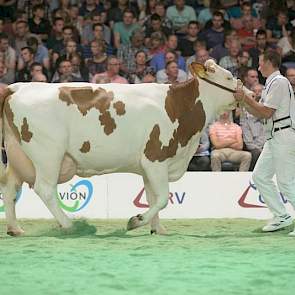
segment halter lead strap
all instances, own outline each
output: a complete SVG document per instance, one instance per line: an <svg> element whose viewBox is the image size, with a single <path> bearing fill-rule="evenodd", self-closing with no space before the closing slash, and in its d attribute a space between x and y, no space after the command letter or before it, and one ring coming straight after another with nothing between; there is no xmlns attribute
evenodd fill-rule
<svg viewBox="0 0 295 295"><path fill-rule="evenodd" d="M198 76L199 78L205 81L210 84L222 89L228 91L232 93L235 93L236 91L231 89L219 84L209 80L207 78L203 78L199 76Z"/></svg>

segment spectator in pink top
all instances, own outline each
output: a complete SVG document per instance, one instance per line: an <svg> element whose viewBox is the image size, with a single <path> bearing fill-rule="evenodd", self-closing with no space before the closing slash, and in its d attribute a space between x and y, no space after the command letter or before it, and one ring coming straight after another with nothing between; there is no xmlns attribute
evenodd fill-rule
<svg viewBox="0 0 295 295"><path fill-rule="evenodd" d="M211 153L211 165L212 171L221 171L221 166L223 161L229 161L233 163L240 163L239 171L248 171L251 163L251 153L243 150L242 130L240 126L234 123L230 119L229 112L225 112L220 116L219 120L212 124L209 130L209 134L213 149Z"/></svg>
<svg viewBox="0 0 295 295"><path fill-rule="evenodd" d="M117 57L113 56L109 56L107 62L107 68L106 72L95 74L92 80L92 83L97 83L97 81L101 81L102 77L105 81L110 81L110 83L115 83L128 84L128 81L123 77L119 75L120 63L119 59Z"/></svg>

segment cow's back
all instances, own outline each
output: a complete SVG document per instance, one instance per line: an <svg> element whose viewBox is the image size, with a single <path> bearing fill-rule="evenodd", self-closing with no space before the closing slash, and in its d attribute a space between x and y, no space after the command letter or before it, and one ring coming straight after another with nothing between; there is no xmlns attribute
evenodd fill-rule
<svg viewBox="0 0 295 295"><path fill-rule="evenodd" d="M168 86L155 84L135 85L108 84L102 85L83 83L46 84L42 83L25 83L21 84L15 84L17 89L10 101L10 106L14 114L14 123L21 129L25 117L29 132L33 133L30 142L23 145L23 149L28 153L32 152L31 145L42 142L46 148L57 149L62 149L74 159L79 169L102 173L120 171L138 172L138 166L153 127L158 124L161 130L161 140L166 145L173 134L173 125L165 111L165 102ZM103 103L97 103L101 100L86 97L90 87L97 90ZM85 106L87 100L91 101ZM80 90L84 91L79 95Z"/></svg>

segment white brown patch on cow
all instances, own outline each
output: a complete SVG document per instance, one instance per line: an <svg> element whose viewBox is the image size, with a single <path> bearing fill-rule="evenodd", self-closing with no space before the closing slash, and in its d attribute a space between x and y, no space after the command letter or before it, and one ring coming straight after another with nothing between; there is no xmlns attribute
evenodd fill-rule
<svg viewBox="0 0 295 295"><path fill-rule="evenodd" d="M125 104L121 101L118 101L114 103L113 106L113 107L116 111L117 115L121 116L125 114L126 112L125 108Z"/></svg>
<svg viewBox="0 0 295 295"><path fill-rule="evenodd" d="M193 136L199 132L204 128L206 117L202 102L196 100L199 96L198 80L192 79L188 81L177 85L171 86L167 94L165 104L165 108L170 119L174 123L177 119L179 124L176 130L174 130L173 136L170 140L168 146L164 146L160 140L160 128L158 124L156 124L150 134L150 136L145 148L144 152L147 158L151 161L163 161L176 155L178 146L185 147Z"/></svg>
<svg viewBox="0 0 295 295"><path fill-rule="evenodd" d="M108 111L106 111L99 116L99 120L100 120L102 126L104 126L104 131L106 135L110 135L114 130L116 127L115 121L111 116L110 112Z"/></svg>
<svg viewBox="0 0 295 295"><path fill-rule="evenodd" d="M3 89L1 94L0 97L0 119L2 119L3 115L3 111L6 100L10 99L12 94L13 94L13 90L12 92L9 88L4 88L6 89Z"/></svg>
<svg viewBox="0 0 295 295"><path fill-rule="evenodd" d="M29 143L33 135L33 133L29 131L29 126L27 120L27 118L24 118L23 121L23 123L21 127L21 139L26 142Z"/></svg>
<svg viewBox="0 0 295 295"><path fill-rule="evenodd" d="M176 131L174 131L172 140L171 138L168 146L163 146L161 141L160 140L160 128L158 124L156 124L153 128L152 133L151 131L150 136L145 148L144 152L146 156L149 160L153 162L157 160L161 162L176 155L176 153L178 145L178 141L176 140L175 139Z"/></svg>
<svg viewBox="0 0 295 295"><path fill-rule="evenodd" d="M80 149L81 153L88 153L90 150L90 142L89 141L85 141Z"/></svg>
<svg viewBox="0 0 295 295"><path fill-rule="evenodd" d="M11 98L11 96L8 96L5 100L3 110L4 108L5 115L8 123L16 139L20 144L21 140L21 136L19 131L17 127L14 123L14 114L10 106L9 102Z"/></svg>
<svg viewBox="0 0 295 295"><path fill-rule="evenodd" d="M174 122L188 112L194 107L196 98L199 97L199 84L197 78L193 78L183 83L179 83L174 85L171 85L166 97L165 104L165 108L168 115L171 121Z"/></svg>
<svg viewBox="0 0 295 295"><path fill-rule="evenodd" d="M115 120L112 117L109 111L112 102L114 98L113 92L107 92L105 89L101 88L94 90L90 87L62 87L58 89L60 90L59 97L61 100L67 103L67 105L77 105L78 109L84 117L90 109L94 108L98 110L101 114L99 117L99 121L104 128L105 135L110 135L116 128ZM122 114L123 108L120 103L116 106L119 110L120 115Z"/></svg>
<svg viewBox="0 0 295 295"><path fill-rule="evenodd" d="M112 99L113 101L114 96L112 92L107 92L105 89L101 88L94 90L90 87L59 87L60 92L59 97L62 101L65 101L68 105L75 104L84 117L90 109L94 108L98 109L102 114L109 109Z"/></svg>

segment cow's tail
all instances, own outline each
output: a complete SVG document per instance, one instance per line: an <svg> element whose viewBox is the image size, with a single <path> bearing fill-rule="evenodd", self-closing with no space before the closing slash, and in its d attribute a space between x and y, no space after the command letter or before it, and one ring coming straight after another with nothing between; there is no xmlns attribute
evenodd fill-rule
<svg viewBox="0 0 295 295"><path fill-rule="evenodd" d="M2 181L5 176L5 169L6 167L4 163L3 162L2 156L4 139L3 127L4 125L4 105L7 98L13 93L15 92L9 87L5 87L0 93L0 140L1 148L0 171L0 182L2 182Z"/></svg>

